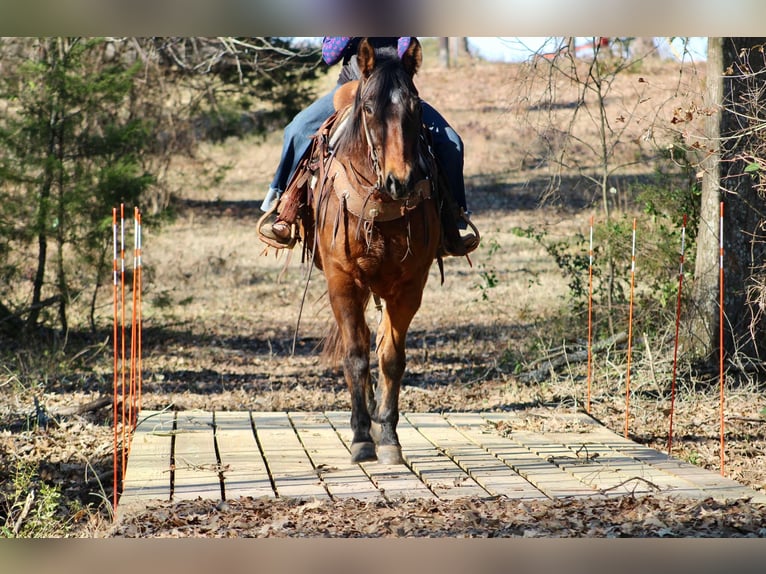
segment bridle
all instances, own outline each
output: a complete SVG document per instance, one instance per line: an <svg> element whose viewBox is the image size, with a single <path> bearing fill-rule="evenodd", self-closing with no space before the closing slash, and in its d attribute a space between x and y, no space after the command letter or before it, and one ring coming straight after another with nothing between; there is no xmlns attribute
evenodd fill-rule
<svg viewBox="0 0 766 574"><path fill-rule="evenodd" d="M364 133L373 170L376 180L372 191L379 192L383 189L384 182L378 154L373 144L372 139L364 110L362 110L362 124L364 129Z"/></svg>

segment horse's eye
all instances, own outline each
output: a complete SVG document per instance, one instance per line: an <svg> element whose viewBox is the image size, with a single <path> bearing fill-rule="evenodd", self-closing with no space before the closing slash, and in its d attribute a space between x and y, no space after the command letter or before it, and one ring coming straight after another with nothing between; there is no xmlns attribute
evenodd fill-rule
<svg viewBox="0 0 766 574"><path fill-rule="evenodd" d="M363 109L364 113L368 115L372 115L373 113L373 109L372 105L368 102L363 103Z"/></svg>

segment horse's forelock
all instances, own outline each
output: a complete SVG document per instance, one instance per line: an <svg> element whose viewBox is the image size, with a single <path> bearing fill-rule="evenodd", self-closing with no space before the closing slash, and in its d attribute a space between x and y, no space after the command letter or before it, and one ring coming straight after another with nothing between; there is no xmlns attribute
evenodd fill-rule
<svg viewBox="0 0 766 574"><path fill-rule="evenodd" d="M364 87L358 94L360 98L367 98L371 94L375 96L374 102L376 106L383 106L389 99L394 90L402 90L417 97L418 93L411 76L407 72L398 56L395 48L385 47L379 49L376 65L372 73L364 83Z"/></svg>

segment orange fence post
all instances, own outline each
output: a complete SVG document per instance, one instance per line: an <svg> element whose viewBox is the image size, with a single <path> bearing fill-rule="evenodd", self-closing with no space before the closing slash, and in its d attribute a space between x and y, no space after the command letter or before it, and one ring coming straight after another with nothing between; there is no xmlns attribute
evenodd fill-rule
<svg viewBox="0 0 766 574"><path fill-rule="evenodd" d="M125 359L126 353L125 330L125 236L124 213L124 204L120 204L121 231L120 254L120 267L121 271L120 276L121 322L120 330L121 334L121 397L122 401L121 412L121 423L122 427L121 432L122 441L121 450L122 476L124 477L126 462L126 363Z"/></svg>
<svg viewBox="0 0 766 574"><path fill-rule="evenodd" d="M719 370L720 392L720 455L721 475L724 476L725 449L725 439L724 434L725 430L724 415L724 385L725 379L724 356L724 247L724 237L723 233L724 219L724 204L722 200L720 204L719 243Z"/></svg>
<svg viewBox="0 0 766 574"><path fill-rule="evenodd" d="M124 204L120 204L120 234L118 238L117 219L117 208L113 208L113 367L113 416L114 420L113 485L113 501L114 515L116 519L119 486L124 477L130 446L130 433L135 430L140 403L142 379L141 332L142 321L141 314L141 218L139 209L134 207L134 225L132 299L130 336L129 377L126 386L126 349L125 260L125 233ZM118 241L120 246L118 263Z"/></svg>
<svg viewBox="0 0 766 574"><path fill-rule="evenodd" d="M137 209L137 248L136 255L138 263L137 266L137 324L138 328L137 337L137 393L138 397L137 402L137 407L140 412L142 401L142 231L141 212Z"/></svg>
<svg viewBox="0 0 766 574"><path fill-rule="evenodd" d="M629 317L628 345L627 354L626 389L625 425L624 434L625 438L628 438L629 422L630 392L631 368L632 340L633 309L634 297L635 258L636 246L636 217L633 221L631 265L630 280Z"/></svg>
<svg viewBox="0 0 766 574"><path fill-rule="evenodd" d="M592 367L592 298L593 284L592 280L593 272L593 225L594 219L591 214L590 223L589 258L589 284L588 307L588 328L587 351L587 389L586 410L590 415L591 407L591 389Z"/></svg>
<svg viewBox="0 0 766 574"><path fill-rule="evenodd" d="M669 420L668 449L669 456L672 450L673 428L674 407L677 372L677 364L679 341L679 335L681 308L683 279L684 271L685 233L687 219L687 215L684 213L681 235L680 268L679 266L679 280L676 311L676 316L674 348L671 389L671 400Z"/></svg>
<svg viewBox="0 0 766 574"><path fill-rule="evenodd" d="M113 507L116 516L118 483L118 385L119 381L118 372L118 273L117 260L118 262L117 243L117 209L113 207L113 318L113 426L114 435L113 466Z"/></svg>
<svg viewBox="0 0 766 574"><path fill-rule="evenodd" d="M130 400L128 417L130 429L135 428L137 418L136 407L137 407L136 398L137 385L136 376L137 346L136 347L137 331L137 277L138 273L137 268L138 236L138 208L134 207L134 237L133 260L132 295L131 318L130 362L129 388Z"/></svg>

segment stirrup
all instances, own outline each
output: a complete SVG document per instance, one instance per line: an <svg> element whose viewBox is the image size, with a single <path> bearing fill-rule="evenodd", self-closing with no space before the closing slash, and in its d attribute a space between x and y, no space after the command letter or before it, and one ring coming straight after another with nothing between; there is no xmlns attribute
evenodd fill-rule
<svg viewBox="0 0 766 574"><path fill-rule="evenodd" d="M290 224L291 230L290 240L286 243L279 241L277 237L267 231L266 226L271 226L270 218L277 210L279 201L274 201L271 208L262 215L257 222L256 229L260 240L268 245L277 249L293 248L297 240L296 228L295 224Z"/></svg>
<svg viewBox="0 0 766 574"><path fill-rule="evenodd" d="M472 230L473 234L461 238L466 249L466 255L467 255L477 249L481 240L481 236L479 230L472 222L462 207L460 209L459 218L466 222L466 223Z"/></svg>
<svg viewBox="0 0 766 574"><path fill-rule="evenodd" d="M461 207L458 218L464 220L473 232L465 235L461 235L459 230L456 231L457 238L450 242L446 242L444 237L440 248L441 256L466 257L470 261L469 254L477 249L481 241L481 237L477 227L471 222L468 216Z"/></svg>

